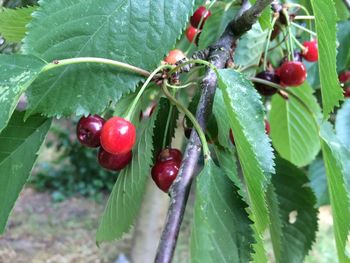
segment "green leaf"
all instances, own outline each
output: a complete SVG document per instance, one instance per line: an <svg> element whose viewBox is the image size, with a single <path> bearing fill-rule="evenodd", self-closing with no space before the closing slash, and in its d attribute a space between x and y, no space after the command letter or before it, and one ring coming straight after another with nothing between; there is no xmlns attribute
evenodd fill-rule
<svg viewBox="0 0 350 263"><path fill-rule="evenodd" d="M346 187L346 183L345 178L350 178L350 166L349 168L350 151L343 147L341 143L336 137L329 122L325 122L321 127L320 134L321 140L321 144L327 177L330 201L332 209L335 239L339 262L350 262L349 253L349 246L346 245L348 236L350 229L350 206L348 193Z"/></svg>
<svg viewBox="0 0 350 263"><path fill-rule="evenodd" d="M159 108L156 121L155 120L155 125L153 139L154 143L153 148L154 146L154 153L156 154L163 148L171 145L171 142L175 134L175 130L177 126L177 121L179 113L176 107L170 103L168 99L164 98L161 98L157 106ZM163 147L163 140L166 135L165 145ZM165 136L165 131L168 124L168 131Z"/></svg>
<svg viewBox="0 0 350 263"><path fill-rule="evenodd" d="M35 161L37 157L37 153L47 133L51 123L51 121L39 116L35 116L28 118L26 122L23 122L24 114L23 112L15 112L12 117L7 127L0 133L0 219L0 234L4 232L5 226L10 213L21 190L26 182Z"/></svg>
<svg viewBox="0 0 350 263"><path fill-rule="evenodd" d="M326 172L324 162L322 158L318 158L313 162L311 163L308 170L308 174L310 179L310 186L314 192L317 199L317 206L319 207L324 205L328 205L330 204L328 191L327 180Z"/></svg>
<svg viewBox="0 0 350 263"><path fill-rule="evenodd" d="M5 127L15 108L21 95L38 75L43 67L45 66L45 62L33 56L17 55L0 55L0 113L0 131Z"/></svg>
<svg viewBox="0 0 350 263"><path fill-rule="evenodd" d="M343 91L340 86L336 69L336 47L337 43L336 34L337 30L336 26L337 18L336 12L333 0L311 0L312 5L315 17L319 56L319 67L321 86L323 110L324 112L324 118L327 118L333 110L335 106L339 106L339 101L343 99Z"/></svg>
<svg viewBox="0 0 350 263"><path fill-rule="evenodd" d="M230 123L227 121L228 117L228 116L221 89L217 89L215 95L213 105L213 113L216 119L218 127L218 138L219 144L225 147L225 148L229 148L232 143L229 140Z"/></svg>
<svg viewBox="0 0 350 263"><path fill-rule="evenodd" d="M342 107L337 113L336 121L335 126L337 136L343 145L349 149L350 149L350 100L348 99L347 99L342 106Z"/></svg>
<svg viewBox="0 0 350 263"><path fill-rule="evenodd" d="M254 27L245 34L244 34L238 43L237 47L234 54L234 60L235 64L241 67L246 67L259 64L261 57L264 51L267 35L268 31L263 31L258 23L257 23L252 26ZM255 76L256 69L253 68L246 71L245 70L245 74L249 76Z"/></svg>
<svg viewBox="0 0 350 263"><path fill-rule="evenodd" d="M147 180L150 174L150 168L152 161L153 142L152 139L156 113L153 115L150 120L142 126L138 132L138 139L133 149L133 158L131 163L121 171L114 186L101 219L96 235L97 244L103 241L109 241L121 238L123 234L129 231L138 213L142 200Z"/></svg>
<svg viewBox="0 0 350 263"><path fill-rule="evenodd" d="M337 28L337 39L339 43L337 57L337 69L338 71L342 71L347 70L350 63L350 51L349 53L350 39L349 37L350 33L350 21L346 21L338 23Z"/></svg>
<svg viewBox="0 0 350 263"><path fill-rule="evenodd" d="M36 10L36 7L25 7L27 8L10 9L4 8L1 10L0 8L0 33L7 41L12 42L20 42L24 38L26 31L26 26L32 19L31 15L34 10Z"/></svg>
<svg viewBox="0 0 350 263"><path fill-rule="evenodd" d="M48 61L76 57L102 57L128 63L149 70L153 70L169 50L173 48L187 21L193 6L193 0L183 0L167 1L163 0L134 2L122 0L103 0L99 1L87 0L59 0L55 1L41 0L39 9L33 15L33 19L29 26L29 32L24 42L23 51L28 54L34 54ZM101 113L110 101L118 101L123 95L135 90L135 85L143 78L134 74L99 64L78 64L55 69L43 74L30 88L28 94L30 113L41 112L48 116L61 115L69 115L74 112L80 113ZM46 26L50 24L50 31Z"/></svg>
<svg viewBox="0 0 350 263"><path fill-rule="evenodd" d="M250 200L251 216L254 222L255 234L255 238L258 243L254 246L255 252L254 259L257 263L266 261L266 257L263 252L264 251L261 236L269 222L268 214L265 196L266 189L269 182L271 173L274 173L274 169L273 154L269 139L265 133L264 122L264 113L262 104L260 98L251 82L244 78L244 75L230 69L218 70L218 85L222 91L228 117L227 121L229 122L234 134L236 146Z"/></svg>
<svg viewBox="0 0 350 263"><path fill-rule="evenodd" d="M317 228L317 219L316 198L311 188L307 186L310 182L304 172L285 160L278 158L275 160L276 166L276 174L272 178L272 183L275 190L277 201L277 206L270 207L272 216L278 214L280 218L271 217L271 229L273 234L271 236L276 254L276 262L291 263L303 262L304 257L306 256L311 248L312 244L315 240ZM276 234L276 224L281 227L280 231Z"/></svg>
<svg viewBox="0 0 350 263"><path fill-rule="evenodd" d="M207 263L228 262L250 262L251 245L254 241L251 227L252 221L249 220L246 210L247 205L236 192L236 189L230 180L226 177L221 169L216 166L212 160L210 160L197 178L196 193L196 198L194 212L194 220L192 225L191 242L191 262L203 262Z"/></svg>
<svg viewBox="0 0 350 263"><path fill-rule="evenodd" d="M318 136L318 127L316 118L322 113L313 94L313 90L308 84L304 84L297 88L292 88L288 90L290 92L299 98L302 102L290 95L288 100L286 100L280 96L273 96L271 105L270 120L272 142L275 148L282 157L297 166L304 166L310 163L316 156L320 149L320 142Z"/></svg>
<svg viewBox="0 0 350 263"><path fill-rule="evenodd" d="M233 19L238 12L239 7L231 5L234 3L217 2L211 9L212 15L207 19L205 24L204 24L202 32L199 39L199 43L198 47L200 50L205 48L214 43L221 36L229 22Z"/></svg>

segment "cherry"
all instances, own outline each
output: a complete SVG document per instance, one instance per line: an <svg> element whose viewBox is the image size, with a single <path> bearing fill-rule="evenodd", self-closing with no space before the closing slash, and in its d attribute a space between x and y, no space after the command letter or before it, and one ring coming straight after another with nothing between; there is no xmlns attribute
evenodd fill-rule
<svg viewBox="0 0 350 263"><path fill-rule="evenodd" d="M266 96L270 96L274 95L277 91L277 89L267 85L260 83L255 82L254 85L257 90L261 95ZM256 78L258 78L272 82L278 84L280 83L280 79L279 78L274 72L268 71L262 71L256 75Z"/></svg>
<svg viewBox="0 0 350 263"><path fill-rule="evenodd" d="M201 30L198 29L191 26L189 26L186 32L186 36L189 41L189 42L193 43L192 42L196 45L198 44L198 41L199 35L201 31ZM196 35L196 38L193 42L193 40L195 37Z"/></svg>
<svg viewBox="0 0 350 263"><path fill-rule="evenodd" d="M270 133L271 128L270 127L270 123L266 120L264 120L265 124L265 131L268 136ZM233 145L234 143L235 145L235 142L232 130L231 128L229 132L229 137Z"/></svg>
<svg viewBox="0 0 350 263"><path fill-rule="evenodd" d="M80 143L88 147L96 147L100 146L100 137L102 128L105 122L103 118L98 115L90 115L87 117L82 116L77 125L77 127L76 131L77 137Z"/></svg>
<svg viewBox="0 0 350 263"><path fill-rule="evenodd" d="M202 22L200 26L200 29L202 29L204 25L205 22L211 14L212 13L203 6L200 6L194 13L190 19L191 24L194 28L198 28L200 22L202 19Z"/></svg>
<svg viewBox="0 0 350 263"><path fill-rule="evenodd" d="M339 75L339 81L343 84L344 84L350 81L350 71L346 71L342 73Z"/></svg>
<svg viewBox="0 0 350 263"><path fill-rule="evenodd" d="M112 154L106 151L101 147L100 148L98 154L98 159L99 163L103 168L114 171L118 171L122 169L129 164L132 158L132 152L130 151L126 153L118 154Z"/></svg>
<svg viewBox="0 0 350 263"><path fill-rule="evenodd" d="M173 49L175 50L171 50L164 60L168 63L173 65L174 64L175 64L179 61L184 59L186 57L185 55L182 51L178 49Z"/></svg>
<svg viewBox="0 0 350 263"><path fill-rule="evenodd" d="M282 64L278 70L279 78L280 76L281 84L284 86L298 86L300 85L306 80L307 74L305 65L301 62L297 61L287 61Z"/></svg>
<svg viewBox="0 0 350 263"><path fill-rule="evenodd" d="M168 191L171 185L175 179L178 173L179 168L179 164L176 162L171 160L169 161L161 162L157 162L153 167L151 172L153 180L160 189L165 192L169 192Z"/></svg>
<svg viewBox="0 0 350 263"><path fill-rule="evenodd" d="M101 134L101 144L104 149L108 152L112 154L120 154L130 152L136 140L136 129L134 125L127 120L120 117L112 117L105 123L102 129Z"/></svg>
<svg viewBox="0 0 350 263"><path fill-rule="evenodd" d="M175 161L179 166L182 160L182 155L181 151L175 148L164 148L158 155L157 160L160 162L171 161Z"/></svg>
<svg viewBox="0 0 350 263"><path fill-rule="evenodd" d="M305 49L302 54L303 58L308 61L311 62L316 62L318 59L318 47L317 40L314 40L310 41L305 41L303 44L303 45L305 48Z"/></svg>

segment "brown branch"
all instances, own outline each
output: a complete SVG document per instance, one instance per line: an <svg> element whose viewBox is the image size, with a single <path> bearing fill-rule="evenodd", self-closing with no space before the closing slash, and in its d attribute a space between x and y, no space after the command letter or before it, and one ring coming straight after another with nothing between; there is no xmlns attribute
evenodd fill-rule
<svg viewBox="0 0 350 263"><path fill-rule="evenodd" d="M177 177L170 190L171 201L166 220L158 248L155 263L171 263L176 244L177 239L184 213L195 169L201 153L201 144L197 133L192 132L184 154L184 158ZM223 34L218 41L207 49L208 53L208 61L217 67L218 69L225 68L227 60L230 59L231 48L239 37L250 29L266 6L271 4L272 0L257 0L254 5L250 7L248 0L244 0L241 9L236 18L228 25ZM210 69L208 69L201 84L202 91L196 114L196 118L203 130L206 130L206 122L212 111L212 106L217 84L217 78L215 73Z"/></svg>

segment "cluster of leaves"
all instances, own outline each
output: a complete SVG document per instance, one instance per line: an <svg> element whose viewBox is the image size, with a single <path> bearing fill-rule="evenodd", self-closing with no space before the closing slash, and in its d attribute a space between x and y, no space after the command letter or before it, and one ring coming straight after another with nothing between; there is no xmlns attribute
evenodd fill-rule
<svg viewBox="0 0 350 263"><path fill-rule="evenodd" d="M312 0L310 8L314 14L319 46L319 65L308 65L308 83L289 91L293 96L286 100L275 95L271 100L262 100L245 74L233 69L217 70L218 86L212 110L218 127L217 141L211 151L218 161L209 160L197 178L195 208L191 240L191 257L193 262L267 262L263 236L268 229L272 239L276 262L301 262L310 249L317 231L317 205L331 203L334 219L335 239L340 262L350 262L346 249L350 226L350 207L348 194L350 185L349 101L345 102L337 113L332 113L342 99L342 91L337 79L337 70L342 71L350 66L350 54L346 47L349 40L350 21L338 22L337 19L349 19L349 12L336 16L336 7L342 4L340 0ZM135 96L135 92L143 77L108 65L89 63L55 67L53 60L80 57L103 57L131 64L147 70L155 69L166 53L175 46L187 50L189 44L182 34L190 15L199 3L187 0L166 1L162 0L133 2L102 0L98 2L89 0L41 0L40 6L26 23L28 31L20 54L0 56L0 207L0 232L4 230L7 218L19 193L29 174L39 148L50 125L50 117L100 113L110 104L115 105L115 114L122 115ZM97 242L118 239L130 229L138 213L155 152L161 147L162 133L168 121L166 113L172 106L162 97L151 119L139 121L136 115L133 122L139 130L131 164L119 174L110 196L96 236ZM270 13L267 9L257 25L240 39L235 51L234 60L237 65L244 67L258 64L264 50ZM198 43L199 47L206 47L217 39L240 6L236 1L218 1L212 7L212 15L205 23ZM180 77L183 82L194 81L204 75L200 68ZM19 97L25 93L28 99L28 105L25 112L20 113L15 110ZM271 141L264 131L264 119L267 115L271 123ZM188 94L183 90L177 95L182 102L188 101ZM230 143L228 133L231 128L235 137L235 146ZM13 27L8 32L0 30L4 37L9 32L24 32ZM295 222L288 221L290 213L298 213ZM330 113L336 117L336 125L328 121ZM336 40L340 43L336 68ZM315 96L315 92L322 101L323 113ZM33 12L25 8L11 12ZM12 20L21 25L22 19ZM3 11L0 15L6 16L9 12ZM337 22L340 29L336 37ZM170 121L176 124L176 116Z"/></svg>

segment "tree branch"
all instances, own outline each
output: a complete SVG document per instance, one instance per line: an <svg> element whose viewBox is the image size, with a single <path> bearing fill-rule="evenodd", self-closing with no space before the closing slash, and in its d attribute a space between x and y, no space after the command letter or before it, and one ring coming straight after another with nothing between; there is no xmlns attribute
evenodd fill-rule
<svg viewBox="0 0 350 263"><path fill-rule="evenodd" d="M198 136L196 132L192 132L190 139L185 151L183 160L177 177L170 190L171 199L166 221L159 244L155 261L157 263L171 263L176 244L177 239L184 213L195 169L201 153L201 144ZM266 6L271 4L272 0L258 0L251 8L248 0L244 0L240 11L235 19L231 21L218 41L213 45L208 48L208 61L218 68L225 68L226 62L230 59L231 49L234 44L239 37L250 29ZM202 90L201 96L197 110L196 117L202 129L206 130L206 123L212 112L212 106L217 84L217 78L213 70L208 69L201 84Z"/></svg>

